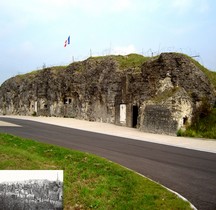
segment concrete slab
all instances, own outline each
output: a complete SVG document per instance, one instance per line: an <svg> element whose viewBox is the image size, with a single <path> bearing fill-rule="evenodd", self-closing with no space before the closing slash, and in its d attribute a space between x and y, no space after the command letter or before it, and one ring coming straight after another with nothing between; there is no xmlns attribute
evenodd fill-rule
<svg viewBox="0 0 216 210"><path fill-rule="evenodd" d="M2 121L0 121L0 126L11 127L21 127L21 126L14 124Z"/></svg>

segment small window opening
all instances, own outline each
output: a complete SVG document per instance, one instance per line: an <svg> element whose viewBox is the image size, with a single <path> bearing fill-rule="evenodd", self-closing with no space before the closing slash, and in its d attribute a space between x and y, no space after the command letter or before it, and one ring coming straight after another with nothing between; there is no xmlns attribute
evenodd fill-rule
<svg viewBox="0 0 216 210"><path fill-rule="evenodd" d="M45 109L48 107L46 103L44 106Z"/></svg>
<svg viewBox="0 0 216 210"><path fill-rule="evenodd" d="M68 102L66 98L64 100L64 104L68 104Z"/></svg>

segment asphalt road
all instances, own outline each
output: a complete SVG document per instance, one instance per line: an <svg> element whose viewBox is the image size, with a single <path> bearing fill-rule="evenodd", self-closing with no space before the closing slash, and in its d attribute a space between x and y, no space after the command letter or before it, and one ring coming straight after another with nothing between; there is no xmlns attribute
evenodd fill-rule
<svg viewBox="0 0 216 210"><path fill-rule="evenodd" d="M113 136L84 131L41 123L25 120L6 118L0 118L1 121L8 122L23 126L21 127L0 126L0 132L9 133L19 136L57 145L73 149L91 153L101 156L134 170L154 180L179 193L188 199L198 210L216 210L216 154L204 152L157 144Z"/></svg>

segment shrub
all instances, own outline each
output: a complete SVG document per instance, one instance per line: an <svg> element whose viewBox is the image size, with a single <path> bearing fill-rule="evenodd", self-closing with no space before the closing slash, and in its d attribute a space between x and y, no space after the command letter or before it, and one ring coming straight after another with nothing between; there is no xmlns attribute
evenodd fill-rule
<svg viewBox="0 0 216 210"><path fill-rule="evenodd" d="M199 115L195 122L193 122L191 126L187 127L185 131L181 130L181 129L177 132L177 136L187 136L192 137L205 138L216 139L216 108L214 108L210 110L212 111L206 110L208 111L205 110L199 114ZM209 112L208 114L206 113L208 112Z"/></svg>
<svg viewBox="0 0 216 210"><path fill-rule="evenodd" d="M32 116L37 116L37 112L35 110L32 114Z"/></svg>

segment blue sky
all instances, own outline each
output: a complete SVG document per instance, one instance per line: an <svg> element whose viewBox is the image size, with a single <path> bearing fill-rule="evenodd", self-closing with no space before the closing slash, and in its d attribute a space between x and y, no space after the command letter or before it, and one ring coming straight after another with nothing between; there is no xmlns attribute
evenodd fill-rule
<svg viewBox="0 0 216 210"><path fill-rule="evenodd" d="M0 0L0 7L1 11L0 16L0 76L0 84L10 77L40 69L44 66L67 65L74 60L83 60L90 56L90 50L93 55L121 54L138 53L149 57L152 51L155 54L168 51L174 51L181 52L191 55L201 55L197 59L199 62L211 70L216 70L216 0L123 0ZM71 38L71 44L64 48L64 42L67 38L69 34Z"/></svg>

